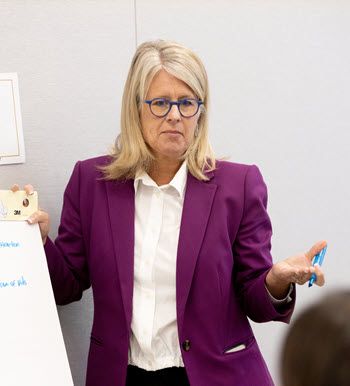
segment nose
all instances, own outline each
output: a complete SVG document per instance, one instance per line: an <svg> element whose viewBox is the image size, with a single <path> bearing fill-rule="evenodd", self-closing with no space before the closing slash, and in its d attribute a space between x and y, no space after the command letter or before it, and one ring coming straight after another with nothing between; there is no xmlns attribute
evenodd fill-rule
<svg viewBox="0 0 350 386"><path fill-rule="evenodd" d="M177 105L172 105L171 108L166 117L166 119L168 122L175 121L180 121L181 117L181 115L180 113Z"/></svg>

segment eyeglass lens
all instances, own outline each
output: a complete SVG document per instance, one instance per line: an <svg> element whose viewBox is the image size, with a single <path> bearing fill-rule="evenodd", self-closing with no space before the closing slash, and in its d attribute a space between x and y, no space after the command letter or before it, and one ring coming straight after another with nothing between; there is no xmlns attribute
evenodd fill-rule
<svg viewBox="0 0 350 386"><path fill-rule="evenodd" d="M181 114L185 117L190 117L196 114L198 110L198 102L194 99L185 99L178 101L178 107ZM170 101L166 99L154 99L150 105L151 110L154 115L161 117L166 115L170 111L171 105Z"/></svg>

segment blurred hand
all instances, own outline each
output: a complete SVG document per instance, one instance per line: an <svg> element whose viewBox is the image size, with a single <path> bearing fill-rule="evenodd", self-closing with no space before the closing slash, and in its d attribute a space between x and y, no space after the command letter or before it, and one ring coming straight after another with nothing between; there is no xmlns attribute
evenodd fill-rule
<svg viewBox="0 0 350 386"><path fill-rule="evenodd" d="M43 243L44 244L45 244L49 233L50 225L50 221L48 213L44 211L39 209L39 210L33 213L27 220L28 224L33 224L38 223L39 225L40 230ZM27 195L29 195L33 194L34 190L33 186L29 184L24 186L24 189ZM11 187L11 190L14 192L20 190L19 185L16 184Z"/></svg>
<svg viewBox="0 0 350 386"><path fill-rule="evenodd" d="M318 265L312 266L312 261L315 255L321 251L328 243L325 241L319 241L311 247L311 249L307 252L290 257L274 264L266 277L266 285L268 289L273 296L277 295L276 298L283 298L286 294L291 283L295 283L303 286L307 281L308 282L312 274L315 273L317 278L315 282L318 286L323 286L325 282L324 274Z"/></svg>

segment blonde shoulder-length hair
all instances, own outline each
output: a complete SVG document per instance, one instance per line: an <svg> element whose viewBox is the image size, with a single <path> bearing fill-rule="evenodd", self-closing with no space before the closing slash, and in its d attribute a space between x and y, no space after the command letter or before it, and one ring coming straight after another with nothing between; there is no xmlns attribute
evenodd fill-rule
<svg viewBox="0 0 350 386"><path fill-rule="evenodd" d="M122 101L121 116L121 129L111 153L111 161L108 165L103 167L104 176L106 180L123 179L132 179L138 171L148 171L154 160L153 154L143 138L140 114L142 106L153 78L162 69L184 82L190 87L198 98L203 101L194 139L182 158L187 161L187 165L190 173L199 180L209 180L205 173L215 169L215 157L208 138L208 113L209 94L207 74L203 64L197 55L191 50L175 42L160 40L143 42L139 45L133 58L124 89Z"/></svg>

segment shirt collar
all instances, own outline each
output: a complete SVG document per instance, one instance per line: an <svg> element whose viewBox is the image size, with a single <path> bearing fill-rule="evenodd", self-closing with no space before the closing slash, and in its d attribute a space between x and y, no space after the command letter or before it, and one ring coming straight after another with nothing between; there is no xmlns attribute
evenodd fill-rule
<svg viewBox="0 0 350 386"><path fill-rule="evenodd" d="M185 160L171 181L167 185L158 186L155 182L145 171L141 171L137 172L134 181L134 188L136 193L139 187L141 181L144 185L151 186L158 188L166 187L171 186L177 191L181 198L183 198L186 186L188 168Z"/></svg>

